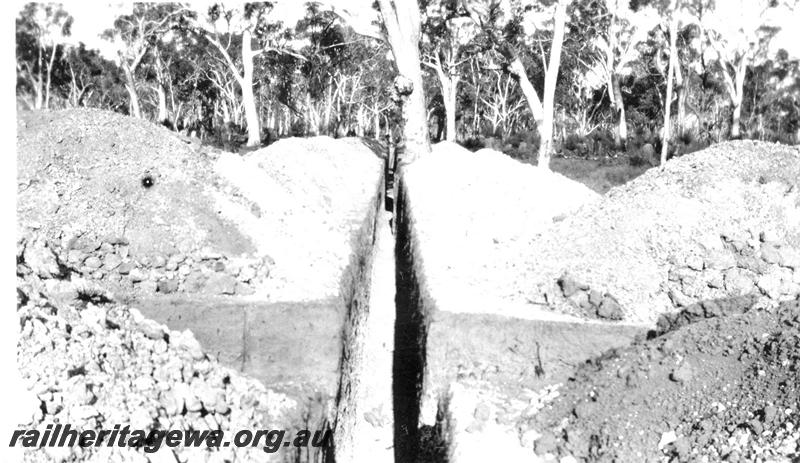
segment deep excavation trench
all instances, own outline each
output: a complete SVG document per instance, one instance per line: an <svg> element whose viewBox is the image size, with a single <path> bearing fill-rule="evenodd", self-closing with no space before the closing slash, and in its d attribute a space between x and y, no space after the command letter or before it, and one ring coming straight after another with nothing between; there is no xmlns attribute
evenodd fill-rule
<svg viewBox="0 0 800 463"><path fill-rule="evenodd" d="M393 462L392 393L392 359L395 312L394 304L395 286L393 237L390 228L390 213L385 210L387 185L383 176L370 211L353 240L351 261L342 278L340 287L346 312L343 328L339 387L336 399L336 416L334 424L334 452L328 459L339 462Z"/></svg>
<svg viewBox="0 0 800 463"><path fill-rule="evenodd" d="M354 251L349 268L342 280L342 292L348 312L344 326L340 384L336 400L337 406L334 428L335 444L334 457L336 462L418 462L420 440L428 440L420 435L419 420L425 356L426 320L420 308L425 306L420 299L419 285L414 267L409 218L401 181L395 190L391 172L387 168L382 190L353 247ZM432 447L444 448L436 443Z"/></svg>

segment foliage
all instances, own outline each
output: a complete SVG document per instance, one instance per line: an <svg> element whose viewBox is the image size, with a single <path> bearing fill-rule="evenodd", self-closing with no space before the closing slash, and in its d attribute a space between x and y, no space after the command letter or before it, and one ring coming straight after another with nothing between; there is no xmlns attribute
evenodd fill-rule
<svg viewBox="0 0 800 463"><path fill-rule="evenodd" d="M177 3L133 3L108 27L104 37L119 50L113 57L69 40L73 22L67 6L33 3L21 6L16 22L17 92L20 108L96 107L134 114L133 98L137 99L141 116L233 150L245 141L248 127L247 108L242 86L244 31L250 32L253 60L252 93L262 144L289 135L373 136L381 138L395 129L391 91L394 74L391 52L379 37L379 27L364 36L365 24L350 22L351 11L309 1L299 19L287 24L275 16L272 2L243 3L233 10L220 3L200 10ZM674 12L666 0L596 0L571 2L555 93L555 146L564 154L587 157L613 154L619 104L624 108L629 153L648 143L658 149L666 105L685 120L674 138L676 155L728 138L739 123L744 137L794 143L800 138L800 71L797 50L780 49L780 36L793 14L791 1L681 0ZM448 136L445 125L455 125L454 137L474 149L489 145L525 160L534 157L540 141L518 81L508 68L508 53L518 56L535 91L542 95L547 59L551 46L553 1L513 0L419 0L423 39L420 43L429 125L434 140ZM669 36L666 18L674 14L681 18L677 41L680 82L675 100L665 102ZM614 78L618 80L620 100L614 95Z"/></svg>

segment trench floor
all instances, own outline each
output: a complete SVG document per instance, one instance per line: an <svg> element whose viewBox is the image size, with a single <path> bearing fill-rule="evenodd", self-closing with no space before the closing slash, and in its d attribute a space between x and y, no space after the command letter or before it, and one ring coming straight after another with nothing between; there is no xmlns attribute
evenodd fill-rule
<svg viewBox="0 0 800 463"><path fill-rule="evenodd" d="M357 437L353 443L353 461L386 462L394 462L392 395L392 380L393 344L395 324L395 279L394 240L389 225L389 213L382 212L383 216L378 220L371 280L370 306L365 321L364 357L357 375L360 379L360 386L356 390L353 402L359 407L352 434Z"/></svg>

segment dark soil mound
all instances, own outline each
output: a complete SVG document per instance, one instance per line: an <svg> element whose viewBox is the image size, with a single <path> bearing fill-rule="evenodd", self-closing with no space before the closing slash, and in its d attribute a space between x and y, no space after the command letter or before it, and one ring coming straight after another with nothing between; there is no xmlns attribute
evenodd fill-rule
<svg viewBox="0 0 800 463"><path fill-rule="evenodd" d="M782 303L779 307L742 307L737 304L727 305L736 313L719 317L709 312L699 321L623 349L612 351L580 368L572 379L562 387L560 396L528 423L544 433L534 444L537 454L569 455L589 461L701 461L706 458L711 461L798 461L800 386L800 301Z"/></svg>

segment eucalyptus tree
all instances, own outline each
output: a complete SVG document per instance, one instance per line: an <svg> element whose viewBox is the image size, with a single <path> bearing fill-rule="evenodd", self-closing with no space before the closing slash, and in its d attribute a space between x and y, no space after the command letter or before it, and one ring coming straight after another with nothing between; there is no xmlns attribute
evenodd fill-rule
<svg viewBox="0 0 800 463"><path fill-rule="evenodd" d="M63 8L61 4L51 3L29 3L24 5L16 20L17 56L17 75L28 86L33 93L33 109L49 108L51 99L53 70L56 64L56 57L66 38L70 35L73 18Z"/></svg>
<svg viewBox="0 0 800 463"><path fill-rule="evenodd" d="M167 34L172 31L191 13L188 9L177 3L142 3L132 3L131 12L120 16L115 21L113 27L105 31L103 35L107 40L117 43L118 47L117 53L118 63L122 70L125 77L125 84L129 97L129 106L130 114L138 118L142 118L142 112L139 93L137 88L139 80L137 74L147 54L158 46Z"/></svg>

